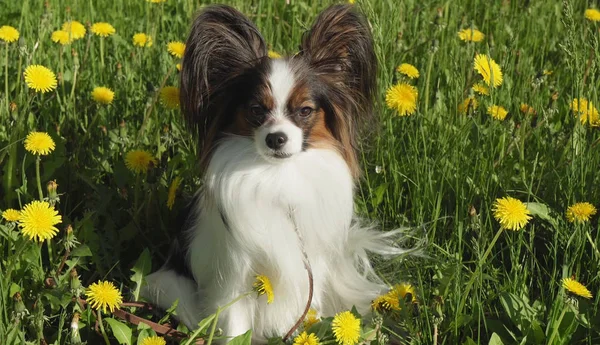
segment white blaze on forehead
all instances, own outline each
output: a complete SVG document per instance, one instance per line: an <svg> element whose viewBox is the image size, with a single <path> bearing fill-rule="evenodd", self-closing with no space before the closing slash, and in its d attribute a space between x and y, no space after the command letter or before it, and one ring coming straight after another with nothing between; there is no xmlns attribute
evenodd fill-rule
<svg viewBox="0 0 600 345"><path fill-rule="evenodd" d="M277 119L281 119L285 117L285 108L289 97L295 82L294 74L291 70L287 61L282 59L275 60L272 60L271 68L269 77L269 81L274 102L274 108L271 114Z"/></svg>

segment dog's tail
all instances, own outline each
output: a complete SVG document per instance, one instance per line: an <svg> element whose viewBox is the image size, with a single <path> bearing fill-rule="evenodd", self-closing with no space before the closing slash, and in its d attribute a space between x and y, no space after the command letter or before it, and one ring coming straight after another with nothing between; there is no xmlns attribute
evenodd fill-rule
<svg viewBox="0 0 600 345"><path fill-rule="evenodd" d="M371 263L370 254L378 255L385 259L390 259L408 255L419 255L421 248L420 244L410 247L406 247L407 241L410 237L411 230L407 227L389 231L382 231L378 229L376 224L363 224L360 220L355 219L352 224L349 232L348 243L348 248L349 252L354 258L356 268L366 277L377 282L381 281L379 277L375 272Z"/></svg>

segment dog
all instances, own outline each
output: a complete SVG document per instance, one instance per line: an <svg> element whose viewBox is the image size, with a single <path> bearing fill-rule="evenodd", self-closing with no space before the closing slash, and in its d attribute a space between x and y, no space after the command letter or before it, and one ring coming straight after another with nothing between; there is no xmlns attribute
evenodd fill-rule
<svg viewBox="0 0 600 345"><path fill-rule="evenodd" d="M354 187L360 175L357 138L360 127L372 119L377 65L372 38L366 19L351 5L335 5L323 11L303 37L298 54L285 58L269 58L265 42L256 26L240 12L228 6L212 5L203 9L193 23L183 58L180 83L181 108L187 122L198 135L200 162L203 173L203 185L196 195L181 235L174 241L169 258L161 269L146 278L145 297L166 310L178 299L177 318L191 329L197 328L198 321L251 290L257 275L269 277L274 293L273 303L268 304L266 296L247 295L220 313L219 326L229 338L253 329L253 343L265 342L267 338L284 335L301 319L312 292L311 307L324 317L355 307L360 312L368 312L373 299L387 289L371 268L369 253L389 256L404 253L395 241L398 235L396 231L382 232L361 223L354 214Z"/></svg>

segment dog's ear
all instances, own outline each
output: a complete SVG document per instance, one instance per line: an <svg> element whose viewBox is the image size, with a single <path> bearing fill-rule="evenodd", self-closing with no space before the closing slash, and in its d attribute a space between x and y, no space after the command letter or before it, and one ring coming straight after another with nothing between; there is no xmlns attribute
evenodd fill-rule
<svg viewBox="0 0 600 345"><path fill-rule="evenodd" d="M334 5L321 13L310 30L304 34L298 56L303 59L325 84L329 89L328 102L330 102L330 109L326 122L332 133L341 144L340 150L355 178L360 175L360 168L357 157L357 138L361 129L366 125L371 126L373 122L373 100L375 89L375 80L377 69L377 62L374 50L372 37L366 20L361 14L357 13L353 5Z"/></svg>
<svg viewBox="0 0 600 345"><path fill-rule="evenodd" d="M212 148L213 142L221 129L224 119L221 113L235 95L232 89L247 73L267 56L267 49L261 34L253 23L240 12L228 6L220 5L212 5L202 10L193 23L187 42L182 62L182 67L180 79L180 89L181 109L188 124L198 132L200 143L200 154L202 162L208 157Z"/></svg>
<svg viewBox="0 0 600 345"><path fill-rule="evenodd" d="M300 53L317 73L333 82L346 88L361 107L360 111L371 112L372 101L375 85L375 80L377 69L377 63L373 45L373 40L366 19L356 11L354 5L333 5L319 15L311 29L303 35Z"/></svg>

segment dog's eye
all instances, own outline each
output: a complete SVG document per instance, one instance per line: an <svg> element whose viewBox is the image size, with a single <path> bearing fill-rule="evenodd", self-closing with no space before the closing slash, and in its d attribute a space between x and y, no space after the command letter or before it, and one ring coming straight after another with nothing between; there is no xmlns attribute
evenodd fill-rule
<svg viewBox="0 0 600 345"><path fill-rule="evenodd" d="M256 117L260 117L260 116L264 115L265 112L263 107L255 104L256 105L251 105L250 110L251 114Z"/></svg>
<svg viewBox="0 0 600 345"><path fill-rule="evenodd" d="M307 117L312 114L313 110L311 107L304 107L300 110L299 115L302 117Z"/></svg>

